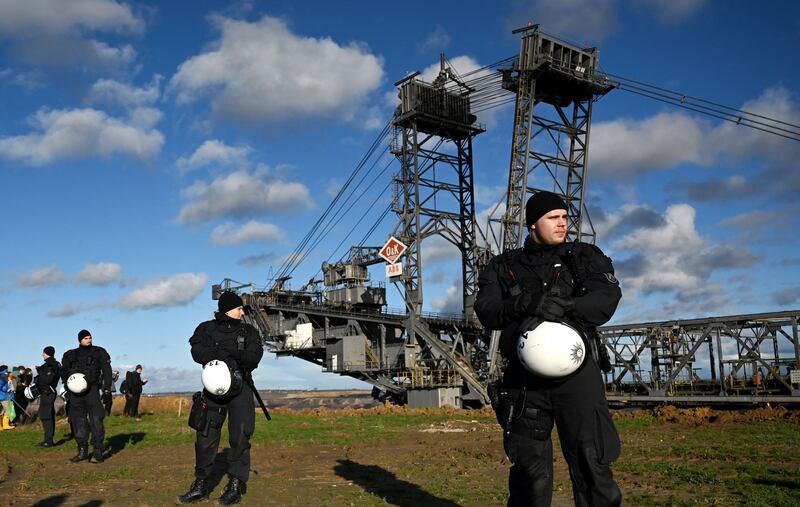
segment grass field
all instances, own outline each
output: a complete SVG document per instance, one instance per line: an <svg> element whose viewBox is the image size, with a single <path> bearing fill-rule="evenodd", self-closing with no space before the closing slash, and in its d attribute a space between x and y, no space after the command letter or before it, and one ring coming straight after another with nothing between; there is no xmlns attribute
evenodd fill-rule
<svg viewBox="0 0 800 507"><path fill-rule="evenodd" d="M259 413L252 451L252 472L244 505L398 505L407 506L504 505L506 498L506 478L509 464L503 453L500 432L491 412L449 411L370 410L276 411L268 424ZM698 416L671 417L655 412L617 415L617 423L623 443L623 456L613 467L627 505L697 505L800 506L800 434L796 412L775 412L763 417L718 417L706 412ZM42 437L38 423L0 433L0 505L168 505L191 484L193 469L193 431L186 426L185 413L178 418L174 404L166 403L164 412L144 416L138 421L113 416L106 419L106 436L113 454L104 464L67 463L76 450L74 441L65 441L53 450L33 447ZM570 482L562 457L556 456L554 505L571 505ZM224 468L221 461L217 471L222 481L211 498L221 495ZM58 422L57 439L64 435L65 421Z"/></svg>

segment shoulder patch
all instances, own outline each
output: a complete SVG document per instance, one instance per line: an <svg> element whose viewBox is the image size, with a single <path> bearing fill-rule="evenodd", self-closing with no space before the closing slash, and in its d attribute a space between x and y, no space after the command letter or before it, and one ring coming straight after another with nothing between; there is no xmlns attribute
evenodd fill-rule
<svg viewBox="0 0 800 507"><path fill-rule="evenodd" d="M618 284L618 280L616 278L613 273L606 272L608 273L603 273L604 277L606 278L608 282L614 284Z"/></svg>

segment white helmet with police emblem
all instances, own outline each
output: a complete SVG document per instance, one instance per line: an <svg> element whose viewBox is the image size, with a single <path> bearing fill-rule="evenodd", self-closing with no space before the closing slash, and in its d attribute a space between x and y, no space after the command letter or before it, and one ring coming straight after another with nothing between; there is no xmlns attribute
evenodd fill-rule
<svg viewBox="0 0 800 507"><path fill-rule="evenodd" d="M585 360L586 348L584 341L580 333L570 325L556 322L541 321L533 327L521 335L518 341L517 350L519 360L526 369L535 375L546 378L559 378L567 376L578 370Z"/></svg>
<svg viewBox="0 0 800 507"><path fill-rule="evenodd" d="M67 378L66 386L68 390L72 393L77 394L82 394L88 390L88 383L83 373L74 373Z"/></svg>
<svg viewBox="0 0 800 507"><path fill-rule="evenodd" d="M33 400L38 397L40 393L39 387L37 384L33 384L26 387L24 391L25 397L29 400Z"/></svg>
<svg viewBox="0 0 800 507"><path fill-rule="evenodd" d="M218 360L212 360L204 365L201 377L204 388L211 394L217 396L223 396L230 393L236 389L236 380L234 373L224 361ZM241 388L241 382L238 387Z"/></svg>

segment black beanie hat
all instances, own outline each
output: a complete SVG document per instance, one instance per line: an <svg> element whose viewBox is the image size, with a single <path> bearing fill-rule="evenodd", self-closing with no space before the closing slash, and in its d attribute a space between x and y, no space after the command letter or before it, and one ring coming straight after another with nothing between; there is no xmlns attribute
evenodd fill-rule
<svg viewBox="0 0 800 507"><path fill-rule="evenodd" d="M91 334L88 330L84 329L78 333L78 340L80 341L84 338L88 336L91 336Z"/></svg>
<svg viewBox="0 0 800 507"><path fill-rule="evenodd" d="M55 350L53 346L47 346L43 349L43 353L51 357L53 357L55 354Z"/></svg>
<svg viewBox="0 0 800 507"><path fill-rule="evenodd" d="M530 197L526 204L526 222L528 229L540 218L550 211L562 209L568 210L569 209L565 201L558 195L554 193L546 191L540 191Z"/></svg>
<svg viewBox="0 0 800 507"><path fill-rule="evenodd" d="M218 308L220 313L225 313L236 308L244 305L242 298L234 292L230 291L227 291L222 293L218 301Z"/></svg>
<svg viewBox="0 0 800 507"><path fill-rule="evenodd" d="M134 370L144 369L142 367L142 365L138 364L137 364Z"/></svg>

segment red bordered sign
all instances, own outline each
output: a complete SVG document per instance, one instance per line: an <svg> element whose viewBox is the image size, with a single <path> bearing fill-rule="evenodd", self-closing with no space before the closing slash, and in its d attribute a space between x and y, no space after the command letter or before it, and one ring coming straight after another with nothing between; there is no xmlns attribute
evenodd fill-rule
<svg viewBox="0 0 800 507"><path fill-rule="evenodd" d="M392 236L377 254L391 264L394 264L402 255L407 250L407 246Z"/></svg>

